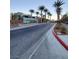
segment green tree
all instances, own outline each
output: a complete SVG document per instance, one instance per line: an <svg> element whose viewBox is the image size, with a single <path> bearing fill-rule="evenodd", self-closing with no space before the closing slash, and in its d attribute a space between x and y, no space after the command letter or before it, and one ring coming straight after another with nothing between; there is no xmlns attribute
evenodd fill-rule
<svg viewBox="0 0 79 59"><path fill-rule="evenodd" d="M40 12L36 12L37 18L39 14L39 13Z"/></svg>
<svg viewBox="0 0 79 59"><path fill-rule="evenodd" d="M50 15L50 21L51 19L52 14L50 12L49 17Z"/></svg>
<svg viewBox="0 0 79 59"><path fill-rule="evenodd" d="M60 20L60 16L62 8L60 7L65 3L63 1L59 0L57 0L54 4L55 9L56 7L57 19L58 20Z"/></svg>
<svg viewBox="0 0 79 59"><path fill-rule="evenodd" d="M50 16L50 12L47 12L48 18L48 20Z"/></svg>
<svg viewBox="0 0 79 59"><path fill-rule="evenodd" d="M40 6L39 9L41 12L41 21L42 23L43 11L45 7L44 6Z"/></svg>
<svg viewBox="0 0 79 59"><path fill-rule="evenodd" d="M31 9L29 11L31 14L31 18L32 16L34 12L34 11L35 10Z"/></svg>
<svg viewBox="0 0 79 59"><path fill-rule="evenodd" d="M45 8L44 10L45 14L45 20L47 15L48 9Z"/></svg>

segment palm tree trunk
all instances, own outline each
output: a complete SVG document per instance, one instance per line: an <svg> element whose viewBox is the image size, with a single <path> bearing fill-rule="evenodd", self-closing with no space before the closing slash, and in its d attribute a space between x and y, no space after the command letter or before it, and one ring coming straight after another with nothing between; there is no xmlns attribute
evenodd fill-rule
<svg viewBox="0 0 79 59"><path fill-rule="evenodd" d="M41 11L41 24L42 22L42 9Z"/></svg>
<svg viewBox="0 0 79 59"><path fill-rule="evenodd" d="M49 20L49 16L48 14L48 18Z"/></svg>
<svg viewBox="0 0 79 59"><path fill-rule="evenodd" d="M38 18L38 14L37 13L36 18L37 20ZM37 21L38 24L38 19Z"/></svg>
<svg viewBox="0 0 79 59"><path fill-rule="evenodd" d="M45 20L46 18L46 11L45 13Z"/></svg>
<svg viewBox="0 0 79 59"><path fill-rule="evenodd" d="M50 19L51 21L51 17L50 15Z"/></svg>
<svg viewBox="0 0 79 59"><path fill-rule="evenodd" d="M31 14L31 19L32 17L32 12Z"/></svg>
<svg viewBox="0 0 79 59"><path fill-rule="evenodd" d="M61 14L57 13L57 20L60 20L60 15Z"/></svg>
<svg viewBox="0 0 79 59"><path fill-rule="evenodd" d="M37 16L38 18L38 13Z"/></svg>
<svg viewBox="0 0 79 59"><path fill-rule="evenodd" d="M57 20L59 21L60 19L60 14L57 14ZM60 22L56 22L59 24Z"/></svg>

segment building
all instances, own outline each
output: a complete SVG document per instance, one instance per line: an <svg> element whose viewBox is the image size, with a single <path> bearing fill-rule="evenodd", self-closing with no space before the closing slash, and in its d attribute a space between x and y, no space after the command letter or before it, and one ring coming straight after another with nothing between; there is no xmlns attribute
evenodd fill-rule
<svg viewBox="0 0 79 59"><path fill-rule="evenodd" d="M36 17L32 17L29 15L23 15L23 22L24 24L33 23L37 23L38 21Z"/></svg>

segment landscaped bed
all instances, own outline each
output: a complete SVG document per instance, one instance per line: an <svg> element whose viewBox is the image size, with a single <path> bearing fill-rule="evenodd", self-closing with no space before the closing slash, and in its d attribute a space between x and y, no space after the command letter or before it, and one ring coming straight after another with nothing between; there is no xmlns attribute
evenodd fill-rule
<svg viewBox="0 0 79 59"><path fill-rule="evenodd" d="M68 26L67 25L63 25L63 23L57 23L54 29L54 30L56 34L67 35L68 33L68 29L64 26Z"/></svg>

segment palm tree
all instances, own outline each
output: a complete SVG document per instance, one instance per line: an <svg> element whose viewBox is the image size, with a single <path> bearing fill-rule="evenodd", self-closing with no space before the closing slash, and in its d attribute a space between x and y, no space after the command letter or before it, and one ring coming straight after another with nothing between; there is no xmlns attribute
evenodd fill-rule
<svg viewBox="0 0 79 59"><path fill-rule="evenodd" d="M51 18L52 14L50 12L46 13L48 14L48 17L51 21Z"/></svg>
<svg viewBox="0 0 79 59"><path fill-rule="evenodd" d="M46 15L48 11L48 9L44 9L45 14L45 18L46 20Z"/></svg>
<svg viewBox="0 0 79 59"><path fill-rule="evenodd" d="M12 19L14 20L17 20L18 15L15 13L12 15Z"/></svg>
<svg viewBox="0 0 79 59"><path fill-rule="evenodd" d="M31 18L32 16L32 15L34 12L34 10L32 9L29 10L31 14Z"/></svg>
<svg viewBox="0 0 79 59"><path fill-rule="evenodd" d="M54 4L55 9L56 7L57 19L60 20L60 16L62 8L60 7L64 4L63 1L59 0L57 0Z"/></svg>
<svg viewBox="0 0 79 59"><path fill-rule="evenodd" d="M40 6L39 9L41 12L41 23L42 21L43 13L42 13L45 7L44 6Z"/></svg>
<svg viewBox="0 0 79 59"><path fill-rule="evenodd" d="M39 12L36 12L37 17L36 15L37 20L37 24L39 22L38 19Z"/></svg>
<svg viewBox="0 0 79 59"><path fill-rule="evenodd" d="M50 12L46 13L48 14L48 19L50 15Z"/></svg>
<svg viewBox="0 0 79 59"><path fill-rule="evenodd" d="M40 12L36 12L37 18L39 13Z"/></svg>
<svg viewBox="0 0 79 59"><path fill-rule="evenodd" d="M50 12L49 17L50 15L50 21L51 19L52 14Z"/></svg>

